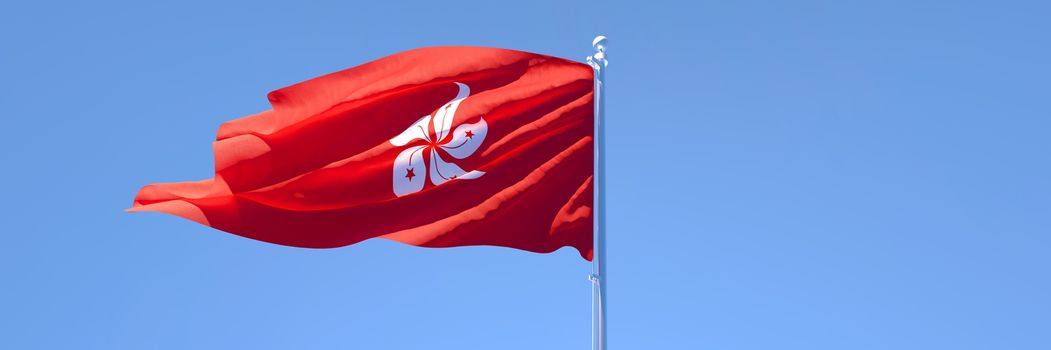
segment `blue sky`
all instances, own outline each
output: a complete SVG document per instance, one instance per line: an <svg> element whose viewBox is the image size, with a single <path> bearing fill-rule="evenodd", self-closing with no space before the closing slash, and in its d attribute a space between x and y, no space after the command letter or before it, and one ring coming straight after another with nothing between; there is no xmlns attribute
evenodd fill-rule
<svg viewBox="0 0 1051 350"><path fill-rule="evenodd" d="M124 214L136 190L145 183L201 179L212 175L210 142L220 122L267 109L267 91L403 50L432 45L499 46L583 60L596 33L609 35L609 170L610 342L613 349L1045 349L1051 341L1051 102L1051 46L1047 45L1051 7L1047 1L854 1L625 3L497 2L270 2L74 3L25 1L0 4L0 96L4 125L0 145L3 241L0 245L0 348L17 349L586 349L590 343L590 267L569 248L545 255L491 247L425 249L379 240L333 250L294 249L251 241L162 214Z"/></svg>

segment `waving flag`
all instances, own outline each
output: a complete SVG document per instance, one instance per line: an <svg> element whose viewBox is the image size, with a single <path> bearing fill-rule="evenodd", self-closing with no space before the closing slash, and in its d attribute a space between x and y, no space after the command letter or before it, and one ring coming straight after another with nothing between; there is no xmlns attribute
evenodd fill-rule
<svg viewBox="0 0 1051 350"><path fill-rule="evenodd" d="M317 248L339 247L378 237L425 247L481 245L504 246L536 252L550 252L567 245L576 248L585 259L592 260L593 154L593 69L588 65L549 56L509 50L473 47L435 47L408 51L271 92L268 97L273 109L222 124L214 144L215 178L202 181L146 185L139 192L130 211L155 211L176 215L237 235L283 245Z"/></svg>

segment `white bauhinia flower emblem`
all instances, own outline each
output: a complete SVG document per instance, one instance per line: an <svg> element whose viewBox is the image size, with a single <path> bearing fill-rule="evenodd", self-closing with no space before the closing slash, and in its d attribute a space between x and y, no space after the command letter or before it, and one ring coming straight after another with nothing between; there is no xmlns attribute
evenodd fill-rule
<svg viewBox="0 0 1051 350"><path fill-rule="evenodd" d="M470 88L465 84L456 82L458 90L456 97L439 108L433 115L424 116L411 125L404 131L388 141L395 146L404 146L421 139L425 144L408 147L400 152L393 165L393 191L398 197L418 192L424 188L425 179L429 178L431 183L436 186L454 179L477 179L486 173L480 170L465 171L455 164L445 161L442 153L458 159L463 159L473 154L484 140L487 132L487 125L483 117L475 124L461 124L451 132L457 108L470 94Z"/></svg>

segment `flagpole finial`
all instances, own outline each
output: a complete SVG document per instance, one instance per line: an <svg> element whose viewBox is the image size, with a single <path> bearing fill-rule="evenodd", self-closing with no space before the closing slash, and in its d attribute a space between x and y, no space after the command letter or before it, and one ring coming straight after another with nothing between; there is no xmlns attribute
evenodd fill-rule
<svg viewBox="0 0 1051 350"><path fill-rule="evenodd" d="M609 40L603 35L597 35L593 40L592 44L596 52L593 56L588 56L587 61L590 65L596 69L600 69L608 66L608 62L606 58L606 46Z"/></svg>
<svg viewBox="0 0 1051 350"><path fill-rule="evenodd" d="M604 52L605 50L605 44L606 44L608 40L605 36L601 35L599 35L594 38L593 43L593 47L598 51Z"/></svg>

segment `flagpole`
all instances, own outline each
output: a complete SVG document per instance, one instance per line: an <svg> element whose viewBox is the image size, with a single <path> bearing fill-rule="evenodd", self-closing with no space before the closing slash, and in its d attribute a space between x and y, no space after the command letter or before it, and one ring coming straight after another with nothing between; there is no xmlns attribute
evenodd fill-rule
<svg viewBox="0 0 1051 350"><path fill-rule="evenodd" d="M592 347L596 350L607 350L606 314L607 296L607 290L606 285L608 273L606 262L606 252L605 163L605 156L604 79L604 73L608 63L605 52L608 40L605 36L599 35L594 38L592 45L596 51L594 55L587 57L587 61L594 71L594 110L596 143L594 166L594 205L596 210L593 219L593 225L595 233L593 242L595 254L593 258L593 272L590 278L593 284L593 296L595 300L593 306L593 340Z"/></svg>

